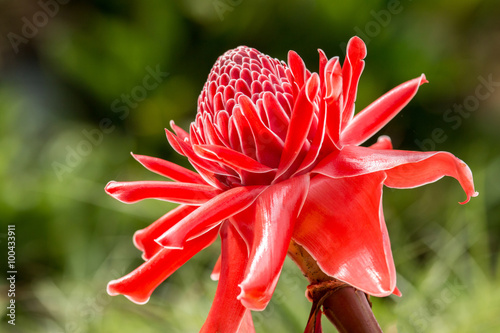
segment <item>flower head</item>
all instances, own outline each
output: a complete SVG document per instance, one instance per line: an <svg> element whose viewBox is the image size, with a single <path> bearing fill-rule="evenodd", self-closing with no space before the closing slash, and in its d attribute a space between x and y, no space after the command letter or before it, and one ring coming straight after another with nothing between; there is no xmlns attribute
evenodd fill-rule
<svg viewBox="0 0 500 333"><path fill-rule="evenodd" d="M359 146L376 133L408 103L426 79L423 75L399 85L356 114L355 104L358 81L364 66L366 47L361 39L353 37L347 47L347 55L342 67L337 56L329 59L319 50L319 73L310 73L297 53L289 51L288 65L243 45L227 52L217 60L199 97L197 116L187 133L171 122L172 132L166 131L169 143L180 154L186 156L197 173L161 159L139 155L132 156L148 169L174 181L109 182L106 188L107 193L126 203L152 198L179 203L178 207L134 235L134 243L143 252L144 264L123 278L110 282L107 289L111 295L123 294L136 303L146 303L154 289L196 253L213 243L219 233L222 241L221 255L211 277L220 279L213 305L202 331L253 331L250 310L261 310L266 307L275 289L290 242L295 241L307 250L325 273L371 295L386 296L397 291L395 269L382 209L382 185L395 188L410 188L433 182L444 176L451 176L459 181L467 196L465 202L475 195L470 168L448 152L418 152L393 150L389 137L383 136L371 147Z"/></svg>

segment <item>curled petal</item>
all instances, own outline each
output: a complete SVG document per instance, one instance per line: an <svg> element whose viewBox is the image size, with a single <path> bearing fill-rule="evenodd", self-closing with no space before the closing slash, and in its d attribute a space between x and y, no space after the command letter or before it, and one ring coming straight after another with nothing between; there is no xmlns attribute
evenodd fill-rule
<svg viewBox="0 0 500 333"><path fill-rule="evenodd" d="M333 178L348 177L380 171L386 171L387 175L386 185L395 188L411 188L433 182L445 176L449 176L458 180L467 196L465 203L478 194L474 189L472 174L469 168L464 162L447 152L422 152L374 149L355 146L346 146L342 151L333 153L319 163L313 171Z"/></svg>
<svg viewBox="0 0 500 333"><path fill-rule="evenodd" d="M396 114L402 110L416 94L420 85L428 82L423 73L420 77L406 82L394 88L379 98L357 114L347 126L342 133L342 142L346 145L357 145L361 144L371 137L391 120Z"/></svg>
<svg viewBox="0 0 500 333"><path fill-rule="evenodd" d="M217 236L218 229L215 229L203 235L186 243L184 249L162 249L149 260L144 263L132 272L120 279L109 282L107 289L108 294L114 296L114 295L123 294L132 301L139 304L143 304L147 302L155 288L171 275L174 272L197 253L214 242Z"/></svg>
<svg viewBox="0 0 500 333"><path fill-rule="evenodd" d="M324 75L325 79L324 85L325 91L325 99L330 101L333 100L337 100L340 96L342 92L342 85L343 83L342 72L338 57L333 57L327 62Z"/></svg>
<svg viewBox="0 0 500 333"><path fill-rule="evenodd" d="M325 273L349 284L369 294L377 296L387 296L393 292L396 282L396 276L389 238L382 211L382 189L385 178L385 172L378 172L367 175L334 179L319 175L312 178L308 196L297 221L293 236L294 240L305 248L317 262L319 266Z"/></svg>
<svg viewBox="0 0 500 333"><path fill-rule="evenodd" d="M135 247L144 252L142 256L144 260L148 260L163 248L154 240L163 234L163 233L199 207L193 206L181 205L166 214L145 228L137 231L134 235L133 239Z"/></svg>
<svg viewBox="0 0 500 333"><path fill-rule="evenodd" d="M413 163L402 164L386 171L388 177L385 183L386 186L396 188L412 188L434 182L444 176L450 176L455 178L459 181L467 196L466 200L459 203L464 204L470 201L471 197L475 197L479 194L474 189L472 173L466 163L447 152L439 152L427 158Z"/></svg>
<svg viewBox="0 0 500 333"><path fill-rule="evenodd" d="M268 187L257 199L253 205L241 213L233 217L232 221L236 224L240 222L253 224L253 239L251 239L249 261L245 273L245 278L240 284L241 292L238 298L246 308L253 310L264 310L271 298L277 283L288 248L296 219L303 204L309 185L309 175L304 175L287 180Z"/></svg>
<svg viewBox="0 0 500 333"><path fill-rule="evenodd" d="M111 181L105 186L105 191L114 198L125 203L134 203L146 199L157 199L177 203L196 205L203 204L223 191L208 185L180 183L159 181L149 181L119 182Z"/></svg>
<svg viewBox="0 0 500 333"><path fill-rule="evenodd" d="M132 156L147 169L153 172L163 176L179 182L192 183L196 183L205 184L203 178L196 173L171 162L158 158L143 155L139 155L131 153Z"/></svg>
<svg viewBox="0 0 500 333"><path fill-rule="evenodd" d="M235 214L236 214L250 206L261 192L267 188L267 186L248 186L244 187L237 187L226 191L207 202L185 218L161 235L156 241L162 246L170 248L182 248L187 240L202 234L215 227L224 220Z"/></svg>
<svg viewBox="0 0 500 333"><path fill-rule="evenodd" d="M237 332L241 326L249 328L249 323L242 323L246 313L248 311L237 299L239 291L238 284L243 278L247 261L246 245L238 233L230 223L224 223L221 228L220 232L221 240L221 262L220 279L217 286L216 294L206 321L199 333L228 332ZM246 332L242 329L241 333ZM248 333L253 332L249 329Z"/></svg>

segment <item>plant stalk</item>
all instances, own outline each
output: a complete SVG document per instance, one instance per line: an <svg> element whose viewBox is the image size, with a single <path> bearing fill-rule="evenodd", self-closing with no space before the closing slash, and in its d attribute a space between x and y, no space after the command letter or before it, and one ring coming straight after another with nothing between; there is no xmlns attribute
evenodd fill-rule
<svg viewBox="0 0 500 333"><path fill-rule="evenodd" d="M311 311L311 317L316 316L322 305L323 312L332 324L334 324L339 333L381 333L382 331L371 309L371 305L367 295L363 292L324 273L309 253L301 246L292 240L289 246L288 254L301 270L304 276L308 279L309 283L307 296L313 304L313 308ZM315 333L315 329L314 318L310 318L305 332Z"/></svg>

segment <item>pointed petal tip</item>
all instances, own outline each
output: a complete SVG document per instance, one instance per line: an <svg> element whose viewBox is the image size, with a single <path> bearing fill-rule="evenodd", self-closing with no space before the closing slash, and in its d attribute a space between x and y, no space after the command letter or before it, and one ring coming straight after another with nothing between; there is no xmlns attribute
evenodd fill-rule
<svg viewBox="0 0 500 333"><path fill-rule="evenodd" d="M382 135L377 138L377 142L381 142L388 141L390 142L391 140L390 136L386 135Z"/></svg>
<svg viewBox="0 0 500 333"><path fill-rule="evenodd" d="M217 154L214 153L206 149L202 146L198 144L194 144L192 147L194 152L198 155L198 156L203 157L204 152L205 153L213 155L216 157L218 157Z"/></svg>
<svg viewBox="0 0 500 333"><path fill-rule="evenodd" d="M376 143L370 146L369 148L376 149L386 149L390 150L393 149L392 142L390 137L386 135L381 135L383 136L379 136Z"/></svg>
<svg viewBox="0 0 500 333"><path fill-rule="evenodd" d="M125 200L122 197L122 190L121 192L122 187L120 182L114 181L109 181L105 187L104 189L107 194L111 196L115 199L123 203L129 204L133 202Z"/></svg>
<svg viewBox="0 0 500 333"><path fill-rule="evenodd" d="M108 283L106 290L108 294L108 295L112 296L123 295L128 299L134 303L137 304L142 305L148 303L150 297L144 298L136 297L129 295L123 294L119 291L118 290L117 286L121 283L121 279L117 279L119 280L113 280Z"/></svg>
<svg viewBox="0 0 500 333"><path fill-rule="evenodd" d="M150 298L149 296L147 299L143 300L139 300L130 296L126 295L124 295L125 297L134 303L139 305L143 305L149 302Z"/></svg>
<svg viewBox="0 0 500 333"><path fill-rule="evenodd" d="M182 250L184 249L184 245L182 241L180 243L179 241L175 239L170 239L172 238L167 236L170 236L165 234L154 240L155 242L161 246L166 249L173 249Z"/></svg>
<svg viewBox="0 0 500 333"><path fill-rule="evenodd" d="M320 85L320 79L318 74L317 73L313 73L306 83L306 95L310 103L311 102L312 103L317 95L319 91Z"/></svg>
<svg viewBox="0 0 500 333"><path fill-rule="evenodd" d="M479 192L475 191L471 194L468 194L467 199L465 201L461 202L458 203L462 205L463 205L468 203L472 197L477 197L479 194Z"/></svg>
<svg viewBox="0 0 500 333"><path fill-rule="evenodd" d="M392 89L377 99L358 113L348 124L342 133L342 140L344 144L355 145L360 145L372 136L388 123L392 119L407 105L416 94L421 85L428 82L424 73L421 76L405 82Z"/></svg>
<svg viewBox="0 0 500 333"><path fill-rule="evenodd" d="M112 195L117 191L117 187L116 185L118 182L112 180L107 183L104 189L107 194Z"/></svg>
<svg viewBox="0 0 500 333"><path fill-rule="evenodd" d="M422 73L420 79L420 85L422 85L426 83L430 83L429 82L426 77L424 73Z"/></svg>
<svg viewBox="0 0 500 333"><path fill-rule="evenodd" d="M218 281L220 277L221 267L222 267L221 256L219 256L210 275L210 278L214 281Z"/></svg>
<svg viewBox="0 0 500 333"><path fill-rule="evenodd" d="M393 294L396 296L401 297L402 297L402 293L401 292L396 286L392 293Z"/></svg>
<svg viewBox="0 0 500 333"><path fill-rule="evenodd" d="M250 310L255 311L263 311L266 307L268 300L266 301L263 296L258 297L260 296L245 291L245 285L244 287L245 282L243 282L237 286L241 287L241 291L237 298L242 304L244 307Z"/></svg>
<svg viewBox="0 0 500 333"><path fill-rule="evenodd" d="M113 285L119 280L111 280L107 285L106 292L107 290L108 295L113 296L120 295L120 293L114 290Z"/></svg>
<svg viewBox="0 0 500 333"><path fill-rule="evenodd" d="M174 121L175 120L170 120L169 123L170 127L174 130L174 128L176 125Z"/></svg>

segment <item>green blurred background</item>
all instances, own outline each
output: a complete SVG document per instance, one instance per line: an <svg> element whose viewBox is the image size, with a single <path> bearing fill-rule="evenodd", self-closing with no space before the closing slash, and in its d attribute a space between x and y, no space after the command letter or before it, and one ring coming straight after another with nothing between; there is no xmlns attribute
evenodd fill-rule
<svg viewBox="0 0 500 333"><path fill-rule="evenodd" d="M384 206L403 298L373 299L375 313L385 332L497 332L500 325L500 285L498 262L500 226L500 58L500 3L496 1L464 0L338 1L316 0L263 1L239 0L48 1L0 1L0 240L2 272L7 272L7 225L16 225L16 326L8 325L6 313L8 286L5 278L0 279L1 332L197 332L206 318L217 284L208 278L219 251L218 243L199 254L158 288L147 305L136 305L121 297L109 297L105 291L107 281L125 274L141 263L140 254L132 245L131 236L174 206L155 200L127 206L107 196L102 189L109 180L160 180L133 160L129 152L161 157L186 165L186 161L175 154L166 141L163 130L171 119L184 128L194 119L197 97L214 61L226 50L244 44L285 61L288 49L297 50L311 70L318 71L318 47L330 57L344 54L347 40L357 34L367 42L368 54L358 93L358 110L397 84L425 73L431 84L423 85L414 100L380 133L390 135L396 148L412 150L445 150L454 153L472 167L479 196L463 207L457 203L466 197L456 181L448 178L414 190L385 190ZM303 297L307 282L288 259L273 300L264 312L254 314L257 332L303 332L311 304ZM144 79L154 71L163 73L145 84ZM336 331L327 322L324 332Z"/></svg>

